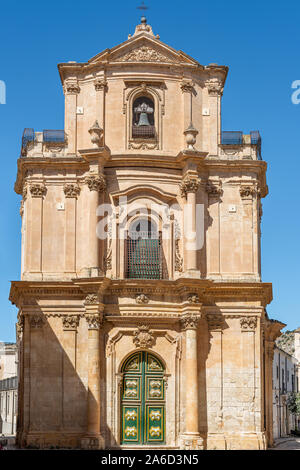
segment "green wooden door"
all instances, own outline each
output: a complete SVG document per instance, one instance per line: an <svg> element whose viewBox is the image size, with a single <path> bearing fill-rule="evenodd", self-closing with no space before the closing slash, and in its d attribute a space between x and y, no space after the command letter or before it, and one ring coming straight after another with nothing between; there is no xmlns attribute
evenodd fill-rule
<svg viewBox="0 0 300 470"><path fill-rule="evenodd" d="M164 369L160 361L153 355L147 352L139 352L134 354L127 359L123 367L123 371L124 375L123 379L121 413L121 440L122 444L163 444L165 440L165 404Z"/></svg>

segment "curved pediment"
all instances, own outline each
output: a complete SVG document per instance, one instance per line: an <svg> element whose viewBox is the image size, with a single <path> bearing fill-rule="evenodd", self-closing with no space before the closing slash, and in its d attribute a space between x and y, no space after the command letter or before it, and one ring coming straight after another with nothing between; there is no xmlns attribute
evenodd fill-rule
<svg viewBox="0 0 300 470"><path fill-rule="evenodd" d="M159 188L157 188L151 185L135 185L125 190L116 192L110 194L114 202L118 202L120 198L128 197L128 202L132 202L136 199L143 197L144 198L148 198L156 202L164 202L169 204L173 201L176 201L176 195L163 191Z"/></svg>

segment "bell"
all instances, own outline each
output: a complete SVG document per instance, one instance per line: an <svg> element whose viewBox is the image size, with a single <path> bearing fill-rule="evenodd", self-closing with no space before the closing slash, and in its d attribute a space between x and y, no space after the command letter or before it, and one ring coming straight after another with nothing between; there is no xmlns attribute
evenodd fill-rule
<svg viewBox="0 0 300 470"><path fill-rule="evenodd" d="M145 112L141 112L139 117L139 121L137 125L140 126L149 126L150 124L148 118L148 114Z"/></svg>

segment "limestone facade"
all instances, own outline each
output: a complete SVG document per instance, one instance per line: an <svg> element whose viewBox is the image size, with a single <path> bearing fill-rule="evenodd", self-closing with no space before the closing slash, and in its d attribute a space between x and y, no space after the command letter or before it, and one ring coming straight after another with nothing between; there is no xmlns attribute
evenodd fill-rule
<svg viewBox="0 0 300 470"><path fill-rule="evenodd" d="M206 66L164 44L143 20L127 41L94 57L87 62L58 64L65 97L65 131L63 139L47 138L47 133L37 132L23 142L15 189L22 197L22 278L12 283L10 300L19 307L18 330L20 349L20 375L18 441L21 447L124 448L141 446L189 449L263 449L272 444L272 365L274 342L284 324L268 319L266 308L272 299L272 285L261 282L260 243L261 199L267 195L266 163L260 159L258 146L245 134L239 144L223 145L221 137L221 100L228 68L214 64ZM140 216L154 224L160 235L160 272L156 279L129 278L127 235ZM133 355L150 369L143 377L154 384L149 397L140 395L156 424L140 432L123 419L133 420L137 411L127 405L140 376L130 375L128 396L124 395L127 365ZM152 111L146 134L137 124L137 109L142 99ZM198 233L198 244L190 243L191 232ZM150 364L160 370L151 377ZM107 236L101 237L103 222ZM135 209L125 210L130 203ZM151 394L158 399L151 403Z"/></svg>

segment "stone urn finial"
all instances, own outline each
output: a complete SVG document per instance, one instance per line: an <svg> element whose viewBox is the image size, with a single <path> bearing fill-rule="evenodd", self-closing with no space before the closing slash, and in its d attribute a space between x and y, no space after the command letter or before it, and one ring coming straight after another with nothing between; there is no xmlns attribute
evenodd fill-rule
<svg viewBox="0 0 300 470"><path fill-rule="evenodd" d="M103 134L103 130L99 125L98 121L96 120L92 126L88 131L89 132L91 137L91 141L93 145L93 147L100 147L102 142Z"/></svg>
<svg viewBox="0 0 300 470"><path fill-rule="evenodd" d="M184 134L186 138L187 149L190 150L195 150L194 146L196 142L196 137L198 133L198 131L196 130L191 122L189 126L184 132Z"/></svg>

